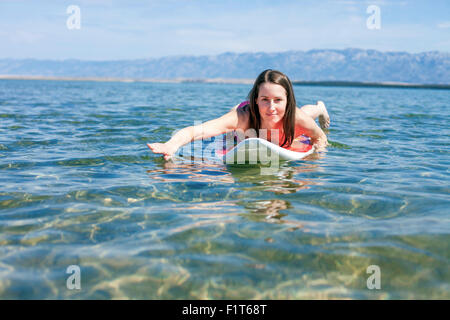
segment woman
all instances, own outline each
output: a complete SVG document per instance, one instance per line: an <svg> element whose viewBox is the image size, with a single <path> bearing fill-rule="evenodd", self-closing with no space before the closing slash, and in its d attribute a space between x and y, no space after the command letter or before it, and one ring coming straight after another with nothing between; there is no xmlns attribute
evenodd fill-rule
<svg viewBox="0 0 450 320"><path fill-rule="evenodd" d="M325 105L320 101L315 105L307 105L297 109L294 93L291 82L288 77L279 71L269 69L262 72L257 78L252 89L249 94L249 101L240 104L224 115L196 126L192 126L181 129L167 143L152 143L147 146L155 153L160 153L164 155L164 159L168 160L180 147L194 140L205 139L232 131L245 132L253 132L259 136L275 143L280 140L280 145L285 148L295 148L296 138L304 134L310 137L314 146L318 152L328 145L326 136L316 123L314 119L318 118L322 128L328 128L330 120ZM278 139L270 137L274 133L278 133Z"/></svg>

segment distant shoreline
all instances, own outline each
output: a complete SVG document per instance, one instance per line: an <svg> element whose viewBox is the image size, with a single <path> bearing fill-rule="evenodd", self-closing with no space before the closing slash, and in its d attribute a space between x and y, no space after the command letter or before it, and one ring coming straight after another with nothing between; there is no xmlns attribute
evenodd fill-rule
<svg viewBox="0 0 450 320"><path fill-rule="evenodd" d="M373 82L368 82L346 81L292 81L293 85L308 86L331 86L354 87L364 87L397 88L412 88L435 89L441 89L450 90L450 84L417 84L394 82L379 82L381 83Z"/></svg>
<svg viewBox="0 0 450 320"><path fill-rule="evenodd" d="M108 77L104 78L88 77L65 77L43 76L4 75L0 75L0 80L36 80L59 81L82 81L105 82L122 82L126 83L141 82L168 83L204 83L227 84L247 84L252 85L255 79L229 79L221 78L199 79L182 78L166 79L152 79L118 78ZM435 89L439 89L450 90L450 84L417 84L394 82L369 82L347 81L301 81L295 80L291 82L295 86L310 86L339 87L367 87L390 88L412 88Z"/></svg>
<svg viewBox="0 0 450 320"><path fill-rule="evenodd" d="M139 82L171 83L219 83L242 84L253 84L254 80L248 79L224 79L220 78L208 79L175 78L171 79L145 78L125 78L103 77L65 77L43 76L33 76L11 75L0 75L0 80L39 80L62 81L83 81L106 82L124 82L128 83Z"/></svg>

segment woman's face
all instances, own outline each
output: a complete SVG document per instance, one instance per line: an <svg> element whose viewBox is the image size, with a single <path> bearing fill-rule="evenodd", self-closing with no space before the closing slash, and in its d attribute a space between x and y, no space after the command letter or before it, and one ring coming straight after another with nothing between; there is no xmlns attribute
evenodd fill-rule
<svg viewBox="0 0 450 320"><path fill-rule="evenodd" d="M265 128L270 129L279 126L282 122L285 113L287 102L287 96L286 91L283 86L269 82L265 82L260 85L259 89L259 93L256 102L257 106L258 104L260 114L262 119L262 124Z"/></svg>

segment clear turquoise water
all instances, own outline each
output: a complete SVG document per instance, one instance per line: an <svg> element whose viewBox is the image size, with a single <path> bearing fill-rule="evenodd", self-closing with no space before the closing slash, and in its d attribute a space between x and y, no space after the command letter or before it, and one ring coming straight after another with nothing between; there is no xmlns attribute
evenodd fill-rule
<svg viewBox="0 0 450 320"><path fill-rule="evenodd" d="M244 99L250 88L246 85L126 83L2 80L0 88L0 299L278 299L450 299L449 240L450 91L418 89L295 87L297 101L302 104L323 100L328 106L332 122L328 135L331 144L326 153L313 155L301 161L283 163L274 175L261 175L259 166L228 166L208 162L166 163L147 149L146 142L166 141L174 130L219 116ZM371 265L379 266L381 273L381 289L368 290L366 268ZM79 265L81 290L69 290L66 285L69 265Z"/></svg>

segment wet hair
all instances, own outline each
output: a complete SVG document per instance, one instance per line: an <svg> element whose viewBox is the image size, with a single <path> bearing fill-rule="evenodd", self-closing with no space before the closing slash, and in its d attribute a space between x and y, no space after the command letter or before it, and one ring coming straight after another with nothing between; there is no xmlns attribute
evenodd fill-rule
<svg viewBox="0 0 450 320"><path fill-rule="evenodd" d="M287 76L278 70L267 69L260 74L256 79L252 88L248 95L250 116L249 121L249 127L255 129L258 137L259 137L259 131L261 127L261 117L258 106L256 103L257 97L258 99L260 85L266 82L281 85L286 90L287 100L286 108L283 119L284 142L280 146L285 146L289 147L292 143L295 137L295 120L296 102L291 82Z"/></svg>

